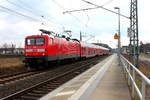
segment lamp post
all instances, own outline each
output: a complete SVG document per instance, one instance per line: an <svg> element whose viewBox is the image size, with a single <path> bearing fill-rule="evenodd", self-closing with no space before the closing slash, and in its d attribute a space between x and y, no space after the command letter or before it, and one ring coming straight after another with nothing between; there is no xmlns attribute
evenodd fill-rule
<svg viewBox="0 0 150 100"><path fill-rule="evenodd" d="M119 35L118 42L118 50L119 62L119 66L120 64L120 59L121 47L121 43L120 38L121 40L120 29L120 8L119 7L115 7L113 8L118 10L118 37Z"/></svg>

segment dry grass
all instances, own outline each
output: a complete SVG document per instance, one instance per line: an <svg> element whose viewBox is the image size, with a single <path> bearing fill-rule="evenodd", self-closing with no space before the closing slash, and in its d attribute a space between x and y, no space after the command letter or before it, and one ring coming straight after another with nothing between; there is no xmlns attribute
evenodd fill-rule
<svg viewBox="0 0 150 100"><path fill-rule="evenodd" d="M150 68L149 67L150 65L146 67L147 66L144 66L140 65L139 70L150 79ZM150 100L150 86L146 86L146 100ZM142 81L136 81L138 82L136 83L141 85L142 83ZM138 76L137 80L141 80Z"/></svg>
<svg viewBox="0 0 150 100"><path fill-rule="evenodd" d="M19 67L22 65L23 65L22 60L22 58L0 58L0 63L1 61L0 66L0 68L6 68Z"/></svg>
<svg viewBox="0 0 150 100"><path fill-rule="evenodd" d="M142 66L140 66L139 69L143 74L144 72L144 76L145 74L150 80L150 69Z"/></svg>
<svg viewBox="0 0 150 100"><path fill-rule="evenodd" d="M150 58L150 54L141 53L140 56L142 56Z"/></svg>
<svg viewBox="0 0 150 100"><path fill-rule="evenodd" d="M26 70L26 68L24 66L23 61L22 63L23 57L7 57L1 58L0 56L0 74L5 74L16 73L17 72Z"/></svg>

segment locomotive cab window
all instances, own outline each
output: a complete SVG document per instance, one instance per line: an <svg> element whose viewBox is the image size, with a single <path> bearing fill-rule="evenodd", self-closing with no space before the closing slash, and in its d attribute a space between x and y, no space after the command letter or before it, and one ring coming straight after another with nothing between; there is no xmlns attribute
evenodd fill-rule
<svg viewBox="0 0 150 100"><path fill-rule="evenodd" d="M44 43L44 38L29 38L26 40L26 44L29 45L43 45Z"/></svg>
<svg viewBox="0 0 150 100"><path fill-rule="evenodd" d="M35 41L34 38L31 38L26 40L27 45L35 45Z"/></svg>
<svg viewBox="0 0 150 100"><path fill-rule="evenodd" d="M44 38L36 38L35 41L36 45L43 45L44 43Z"/></svg>

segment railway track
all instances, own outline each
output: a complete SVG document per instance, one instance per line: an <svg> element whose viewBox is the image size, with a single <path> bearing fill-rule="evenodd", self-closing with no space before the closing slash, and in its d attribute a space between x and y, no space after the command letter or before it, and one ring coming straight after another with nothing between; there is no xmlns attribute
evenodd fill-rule
<svg viewBox="0 0 150 100"><path fill-rule="evenodd" d="M7 85L13 83L11 82L15 82L26 78L31 77L40 73L42 73L42 71L35 71L37 72L30 71L26 71L24 72L20 72L12 74L6 75L4 75L0 76L0 86L3 86L7 84Z"/></svg>
<svg viewBox="0 0 150 100"><path fill-rule="evenodd" d="M1 72L0 76L0 79L9 77L14 76L19 74L29 72L27 71L23 71L25 72L20 72L9 74L2 74Z"/></svg>
<svg viewBox="0 0 150 100"><path fill-rule="evenodd" d="M63 71L53 77L48 79L49 80L44 81L32 86L27 88L15 93L3 98L0 99L3 100L36 100L48 93L52 91L61 85L73 78L79 74L90 68L92 66L98 62L94 60L95 61L91 61L90 59L90 61L85 63L84 61L81 66L81 63L79 63L76 65L77 66L70 69L71 70L65 71L63 73Z"/></svg>

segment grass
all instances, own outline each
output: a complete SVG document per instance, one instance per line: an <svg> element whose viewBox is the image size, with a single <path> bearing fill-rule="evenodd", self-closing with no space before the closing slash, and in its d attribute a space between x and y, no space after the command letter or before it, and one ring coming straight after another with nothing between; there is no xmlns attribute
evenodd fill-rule
<svg viewBox="0 0 150 100"><path fill-rule="evenodd" d="M1 61L0 66L0 74L9 73L16 72L20 70L24 70L25 68L23 62L22 63L23 57L12 57L14 58L10 57L12 58L6 57L4 58L0 58L0 63Z"/></svg>

